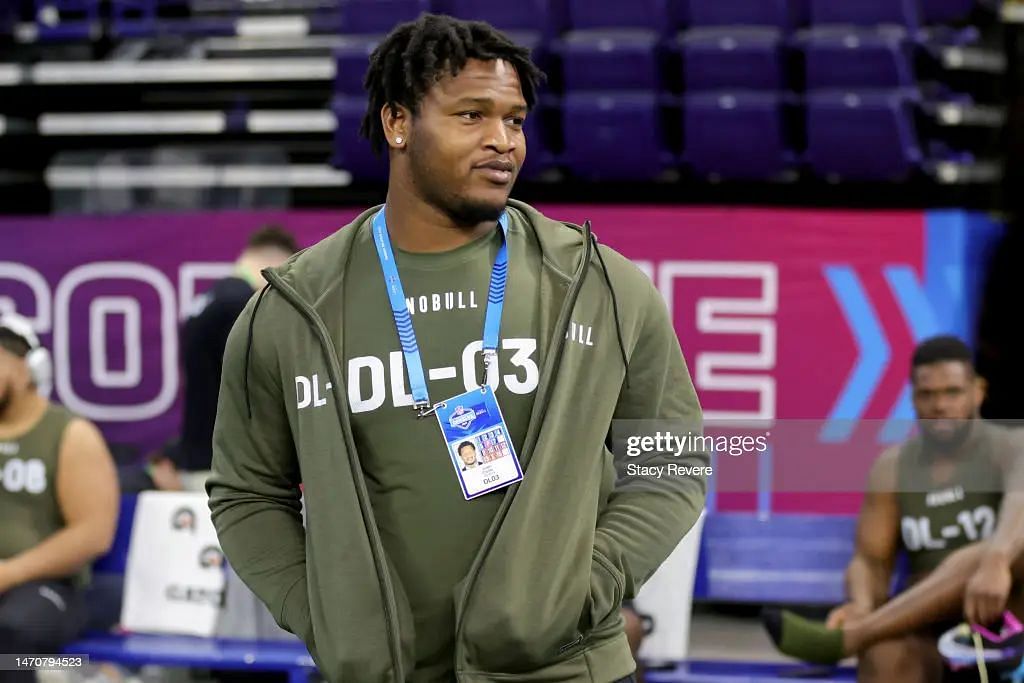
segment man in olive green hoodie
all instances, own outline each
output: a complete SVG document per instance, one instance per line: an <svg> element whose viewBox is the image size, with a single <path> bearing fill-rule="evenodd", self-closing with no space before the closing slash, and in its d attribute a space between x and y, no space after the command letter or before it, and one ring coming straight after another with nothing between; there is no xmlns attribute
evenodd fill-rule
<svg viewBox="0 0 1024 683"><path fill-rule="evenodd" d="M524 50L485 24L426 15L396 28L373 53L366 81L370 97L363 131L390 159L388 201L266 275L268 286L249 303L228 341L215 435L210 505L223 549L235 570L285 627L302 638L328 681L365 683L525 681L610 683L629 679L634 667L619 610L670 553L700 515L706 491L702 468L671 476L616 477L622 462L608 448L612 426L656 419L699 428L700 408L664 302L645 274L582 228L553 221L508 196L525 158L524 120L535 101L540 74ZM470 475L461 471L456 441L443 436L435 412L476 390L500 404L501 428L470 435L482 463ZM707 455L650 452L630 463L704 465ZM492 492L473 495L470 479L501 471ZM305 529L301 514L299 483L304 483ZM490 335L499 321L500 342Z"/></svg>

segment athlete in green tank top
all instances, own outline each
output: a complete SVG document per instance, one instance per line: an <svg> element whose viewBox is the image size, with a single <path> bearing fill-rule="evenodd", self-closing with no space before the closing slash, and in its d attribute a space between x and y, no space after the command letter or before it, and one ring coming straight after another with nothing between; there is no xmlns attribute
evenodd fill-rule
<svg viewBox="0 0 1024 683"><path fill-rule="evenodd" d="M854 556L846 572L848 602L832 611L824 625L785 611L768 617L769 632L782 652L812 662L833 663L852 654L858 657L858 681L941 681L944 665L936 644L936 633L964 621L1000 631L1006 609L1024 616L1024 450L1024 431L1004 428L979 419L986 383L974 373L971 350L957 338L945 336L923 341L915 351L910 372L919 436L900 446L887 449L873 464L857 527ZM892 571L900 553L907 555L911 587L890 601ZM1007 643L991 645L1003 657Z"/></svg>
<svg viewBox="0 0 1024 683"><path fill-rule="evenodd" d="M53 654L75 636L85 621L78 588L87 580L89 564L111 546L116 526L119 496L116 471L101 434L95 426L50 403L37 389L48 379L48 357L26 318L6 313L0 317L0 653ZM34 680L32 672L2 672L0 682Z"/></svg>
<svg viewBox="0 0 1024 683"><path fill-rule="evenodd" d="M66 429L73 419L70 413L60 406L46 405L39 419L22 434L0 439L0 518L4 522L0 527L0 559L10 559L36 546L64 526L63 515L55 492L61 442Z"/></svg>
<svg viewBox="0 0 1024 683"><path fill-rule="evenodd" d="M975 542L987 539L994 533L1003 496L1003 475L1000 450L1008 437L1004 428L979 421L972 425L961 450L962 455L955 460L942 459L942 454L920 437L907 442L899 451L897 458L897 496L899 509L902 549L907 556L911 583L932 571L956 550Z"/></svg>

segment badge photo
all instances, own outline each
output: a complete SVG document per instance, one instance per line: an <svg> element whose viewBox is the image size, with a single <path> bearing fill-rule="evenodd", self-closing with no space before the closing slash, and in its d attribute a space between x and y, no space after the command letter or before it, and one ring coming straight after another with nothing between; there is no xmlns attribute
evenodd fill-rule
<svg viewBox="0 0 1024 683"><path fill-rule="evenodd" d="M447 400L437 408L436 415L442 430L464 496L468 500L504 487L521 480L523 476L519 463L507 434L507 429L492 390L488 387L479 388Z"/></svg>

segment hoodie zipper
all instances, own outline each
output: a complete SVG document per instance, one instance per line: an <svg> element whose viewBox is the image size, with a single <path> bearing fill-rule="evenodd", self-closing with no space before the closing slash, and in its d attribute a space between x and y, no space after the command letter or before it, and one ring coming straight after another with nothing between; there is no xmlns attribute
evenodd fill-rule
<svg viewBox="0 0 1024 683"><path fill-rule="evenodd" d="M307 321L315 331L328 361L328 373L336 397L335 406L345 441L360 506L364 519L370 507L364 480L358 474L359 464L354 461L354 443L347 417L348 408L340 380L340 363L328 332L323 322L313 309L288 285L274 271L263 271L268 281ZM395 593L391 578L384 561L384 549L376 524L364 524L368 534L378 578L382 586L384 617L387 628L396 683L400 683L406 680L401 650L400 637L396 614Z"/></svg>
<svg viewBox="0 0 1024 683"><path fill-rule="evenodd" d="M573 276L555 326L555 342L553 352L549 354L542 372L538 396L541 407L533 411L534 416L542 416L546 411L546 404L549 398L554 375L561 358L572 312L585 279L591 256L592 245L590 221L586 221L583 226L584 248L583 257ZM462 631L465 623L463 615L469 603L482 563L487 556L519 486L516 482L506 493L477 555L470 569L467 582L460 603L456 605L456 616L458 625L455 636L455 663L457 671L463 655ZM541 419L531 419L524 442L524 451L534 446L540 427Z"/></svg>

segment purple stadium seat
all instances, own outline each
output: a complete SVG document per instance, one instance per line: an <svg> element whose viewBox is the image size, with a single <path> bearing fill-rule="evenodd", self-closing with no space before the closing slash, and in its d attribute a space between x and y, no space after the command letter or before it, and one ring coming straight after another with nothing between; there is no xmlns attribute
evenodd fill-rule
<svg viewBox="0 0 1024 683"><path fill-rule="evenodd" d="M13 0L0 0L0 41L6 37L12 35L16 21L16 8Z"/></svg>
<svg viewBox="0 0 1024 683"><path fill-rule="evenodd" d="M916 83L913 62L913 47L903 31L867 31L818 29L810 32L805 40L806 85L809 90L843 88L883 88L914 87Z"/></svg>
<svg viewBox="0 0 1024 683"><path fill-rule="evenodd" d="M566 166L575 176L590 180L647 180L657 177L672 161L672 156L663 139L658 96L654 92L609 92L568 93L563 100L563 126L565 146L563 157Z"/></svg>
<svg viewBox="0 0 1024 683"><path fill-rule="evenodd" d="M913 115L912 99L904 90L851 92L834 91L810 93L807 97L807 160L817 174L829 178L887 181L906 179L922 161Z"/></svg>
<svg viewBox="0 0 1024 683"><path fill-rule="evenodd" d="M341 31L346 34L386 34L398 23L415 19L422 13L430 10L429 0L339 0Z"/></svg>
<svg viewBox="0 0 1024 683"><path fill-rule="evenodd" d="M553 156L547 147L542 126L542 117L540 109L536 107L529 114L524 125L524 133L527 143L527 158L523 167L520 171L519 178L523 180L535 179L553 165Z"/></svg>
<svg viewBox="0 0 1024 683"><path fill-rule="evenodd" d="M785 73L781 33L771 28L737 28L694 29L683 34L679 40L683 57L684 77L687 91L700 91L726 89L775 90L785 87Z"/></svg>
<svg viewBox="0 0 1024 683"><path fill-rule="evenodd" d="M918 30L920 22L917 0L810 0L810 12L811 24L816 26L827 25L836 25L876 27L880 25L899 26L911 31Z"/></svg>
<svg viewBox="0 0 1024 683"><path fill-rule="evenodd" d="M334 152L332 158L332 165L350 172L354 181L378 181L387 178L388 166L386 151L380 156L375 155L368 141L359 135L359 129L367 104L366 97L339 95L334 98L331 106L337 121L334 139Z"/></svg>
<svg viewBox="0 0 1024 683"><path fill-rule="evenodd" d="M670 22L674 28L684 28L690 24L690 12L688 4L688 0L670 0L668 9Z"/></svg>
<svg viewBox="0 0 1024 683"><path fill-rule="evenodd" d="M785 101L780 93L738 92L730 93L689 93L684 97L683 118L684 140L684 157L697 173L704 176L714 175L729 179L770 179L778 177L791 167L794 157L787 144Z"/></svg>
<svg viewBox="0 0 1024 683"><path fill-rule="evenodd" d="M364 93L363 80L369 61L369 57L380 40L380 36L341 36L334 50L336 67L335 84L335 94L360 95Z"/></svg>
<svg viewBox="0 0 1024 683"><path fill-rule="evenodd" d="M35 0L35 17L39 39L45 41L84 41L98 38L101 31L99 16L100 0Z"/></svg>
<svg viewBox="0 0 1024 683"><path fill-rule="evenodd" d="M661 84L659 61L658 36L651 30L588 30L568 32L558 45L562 55L563 73L566 91L613 89L634 90L658 90Z"/></svg>
<svg viewBox="0 0 1024 683"><path fill-rule="evenodd" d="M794 29L806 22L806 0L687 0L688 6L689 25L695 28L721 26L752 26L773 27L786 31Z"/></svg>
<svg viewBox="0 0 1024 683"><path fill-rule="evenodd" d="M131 38L152 36L158 33L157 18L157 0L111 0L112 26L112 33L117 38Z"/></svg>
<svg viewBox="0 0 1024 683"><path fill-rule="evenodd" d="M674 13L670 11L668 0L569 0L569 25L572 30L645 28L662 32L668 34L674 32Z"/></svg>
<svg viewBox="0 0 1024 683"><path fill-rule="evenodd" d="M435 0L433 9L459 18L486 21L503 31L514 32L536 32L546 36L555 36L565 28L566 18L565 0L519 0L515 2L495 2L491 0Z"/></svg>
<svg viewBox="0 0 1024 683"><path fill-rule="evenodd" d="M236 29L236 16L189 16L189 8L186 0L111 0L111 11L112 15L111 32L115 38L134 38L164 35L220 36L234 34Z"/></svg>
<svg viewBox="0 0 1024 683"><path fill-rule="evenodd" d="M921 0L921 17L925 24L951 24L960 22L968 18L972 11L978 4L977 0Z"/></svg>

